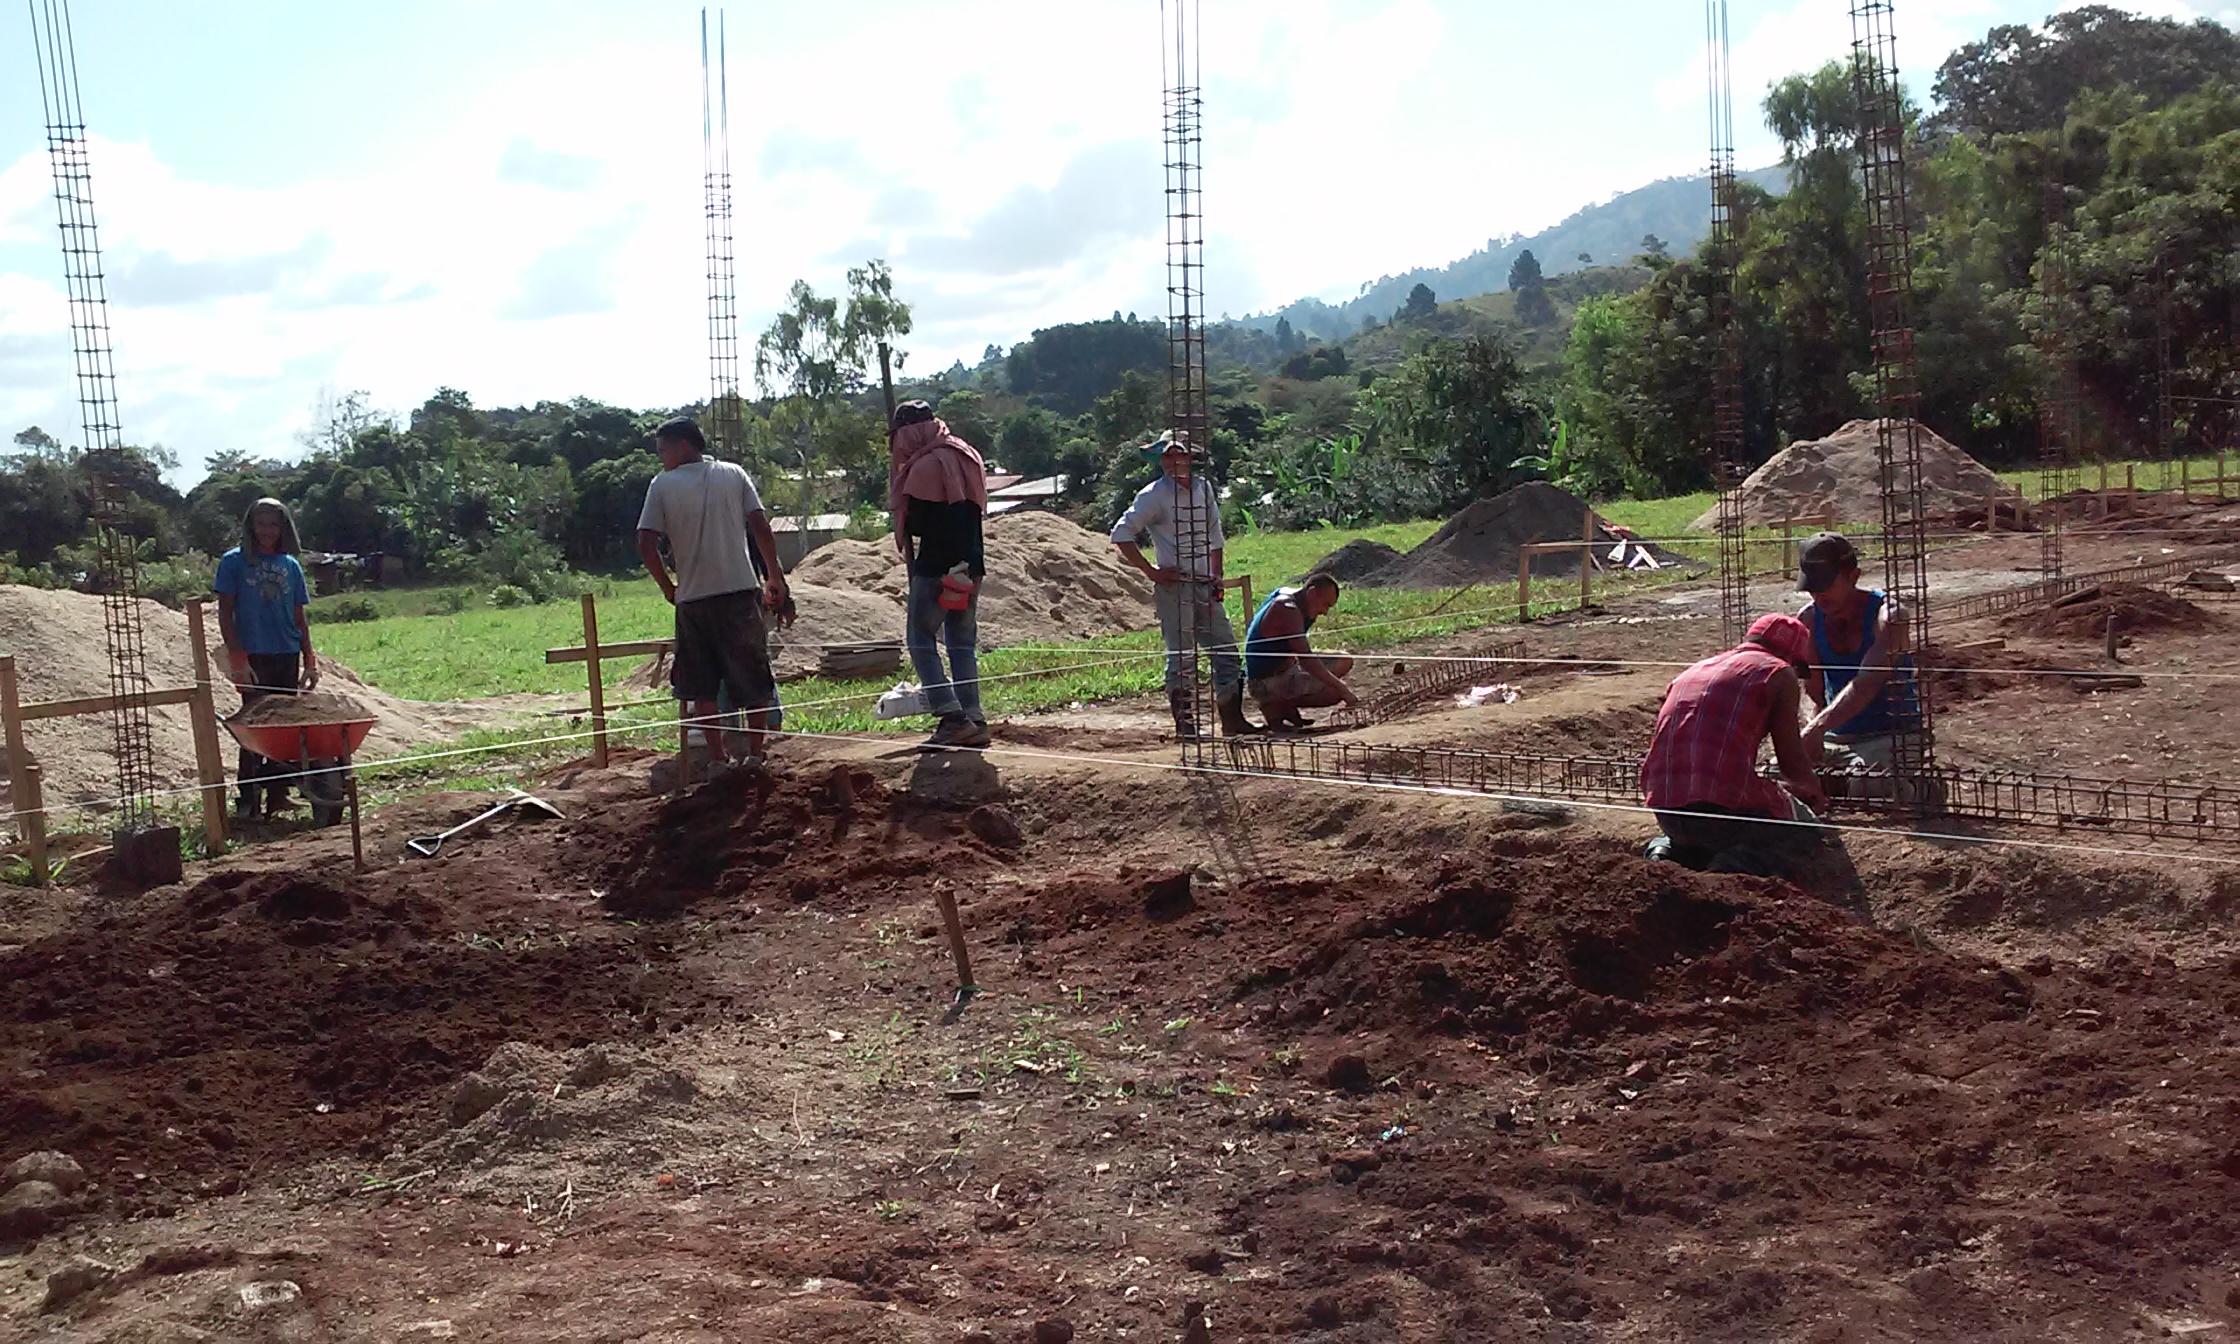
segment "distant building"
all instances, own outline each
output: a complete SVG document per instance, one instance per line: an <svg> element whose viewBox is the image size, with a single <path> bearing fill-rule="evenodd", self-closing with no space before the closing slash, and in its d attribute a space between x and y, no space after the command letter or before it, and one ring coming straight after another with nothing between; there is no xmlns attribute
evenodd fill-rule
<svg viewBox="0 0 2240 1344"><path fill-rule="evenodd" d="M781 566L790 571L810 552L840 537L848 526L851 517L844 513L810 514L805 532L801 515L772 515L769 521L774 534Z"/></svg>
<svg viewBox="0 0 2240 1344"><path fill-rule="evenodd" d="M993 516L1025 509L1053 509L1067 488L1068 478L1062 475L1023 479L1015 475L995 476L988 477L988 515Z"/></svg>

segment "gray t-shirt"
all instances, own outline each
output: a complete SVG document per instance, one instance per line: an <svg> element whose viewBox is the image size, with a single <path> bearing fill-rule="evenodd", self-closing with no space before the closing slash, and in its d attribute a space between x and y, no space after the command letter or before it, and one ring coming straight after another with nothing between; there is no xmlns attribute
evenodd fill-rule
<svg viewBox="0 0 2240 1344"><path fill-rule="evenodd" d="M737 464L703 459L663 471L650 482L638 528L663 533L668 539L677 571L677 600L686 601L759 588L760 584L749 556L748 517L764 507L750 475Z"/></svg>

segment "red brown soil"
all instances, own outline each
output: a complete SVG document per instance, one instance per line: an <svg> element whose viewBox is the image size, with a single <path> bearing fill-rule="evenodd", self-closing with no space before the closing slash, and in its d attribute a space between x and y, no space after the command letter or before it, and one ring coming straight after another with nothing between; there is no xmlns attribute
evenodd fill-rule
<svg viewBox="0 0 2240 1344"><path fill-rule="evenodd" d="M2046 636L2103 638L2111 620L2119 633L2152 630L2199 630L2211 623L2209 614L2191 602L2158 589L2128 584L2107 584L2090 598L2014 615L2003 622L2011 628Z"/></svg>

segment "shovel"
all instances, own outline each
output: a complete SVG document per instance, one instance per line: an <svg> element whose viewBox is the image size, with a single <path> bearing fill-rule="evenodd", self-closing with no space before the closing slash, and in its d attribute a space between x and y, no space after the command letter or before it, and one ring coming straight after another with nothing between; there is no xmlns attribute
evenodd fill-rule
<svg viewBox="0 0 2240 1344"><path fill-rule="evenodd" d="M507 798L481 813L437 835L412 838L407 841L407 850L425 857L434 858L447 840L477 828L506 811L517 808L532 809L552 819L563 819L563 814L551 804L518 789L509 789Z"/></svg>

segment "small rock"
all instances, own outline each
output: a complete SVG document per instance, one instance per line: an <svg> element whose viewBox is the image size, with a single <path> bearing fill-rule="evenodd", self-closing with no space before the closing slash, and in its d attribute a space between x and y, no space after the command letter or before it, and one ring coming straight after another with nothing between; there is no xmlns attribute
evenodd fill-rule
<svg viewBox="0 0 2240 1344"><path fill-rule="evenodd" d="M21 1183L0 1197L0 1241L30 1240L41 1236L72 1211L69 1199L59 1188L45 1181L30 1180Z"/></svg>
<svg viewBox="0 0 2240 1344"><path fill-rule="evenodd" d="M1007 809L990 805L983 805L973 809L967 816L967 825L973 834L989 845L1003 849L1014 849L1024 845L1024 835L1015 817Z"/></svg>
<svg viewBox="0 0 2240 1344"><path fill-rule="evenodd" d="M1383 1160L1381 1155L1371 1150L1363 1149L1352 1149L1331 1153L1328 1159L1335 1177L1343 1181L1380 1167Z"/></svg>
<svg viewBox="0 0 2240 1344"><path fill-rule="evenodd" d="M86 1183L86 1174L81 1166L66 1154L51 1149L26 1154L8 1166L0 1176L0 1191L10 1189L27 1181L42 1181L67 1194L74 1192Z"/></svg>
<svg viewBox="0 0 2240 1344"><path fill-rule="evenodd" d="M1145 914L1153 920L1164 920L1178 917L1196 908L1191 888L1191 875L1187 872L1172 872L1144 881L1141 889Z"/></svg>
<svg viewBox="0 0 2240 1344"><path fill-rule="evenodd" d="M1207 1275L1221 1275L1223 1267L1223 1260L1219 1248L1208 1245L1187 1253L1182 1258L1182 1263L1188 1268Z"/></svg>
<svg viewBox="0 0 2240 1344"><path fill-rule="evenodd" d="M120 1272L118 1268L79 1254L72 1262L56 1270L45 1278L45 1295L39 1307L40 1312L56 1311L71 1301L109 1282Z"/></svg>
<svg viewBox="0 0 2240 1344"><path fill-rule="evenodd" d="M1205 1314L1204 1304L1199 1302L1187 1302L1184 1308L1184 1344L1212 1344L1210 1321Z"/></svg>
<svg viewBox="0 0 2240 1344"><path fill-rule="evenodd" d="M2236 1180L2240 1180L2240 1148L2234 1148L2225 1155L2219 1166L2220 1171L2227 1177Z"/></svg>
<svg viewBox="0 0 2240 1344"><path fill-rule="evenodd" d="M1367 1062L1358 1055L1341 1055L1331 1061L1325 1072L1324 1081L1327 1086L1334 1089L1364 1095L1374 1090L1374 1079Z"/></svg>
<svg viewBox="0 0 2240 1344"><path fill-rule="evenodd" d="M1031 1328L1030 1338L1033 1344L1071 1344L1075 1334L1075 1329L1071 1322L1063 1318L1054 1317L1037 1320Z"/></svg>
<svg viewBox="0 0 2240 1344"><path fill-rule="evenodd" d="M283 1306L301 1299L302 1291L296 1282L285 1280L251 1282L238 1288L238 1297L243 1308L252 1312Z"/></svg>

